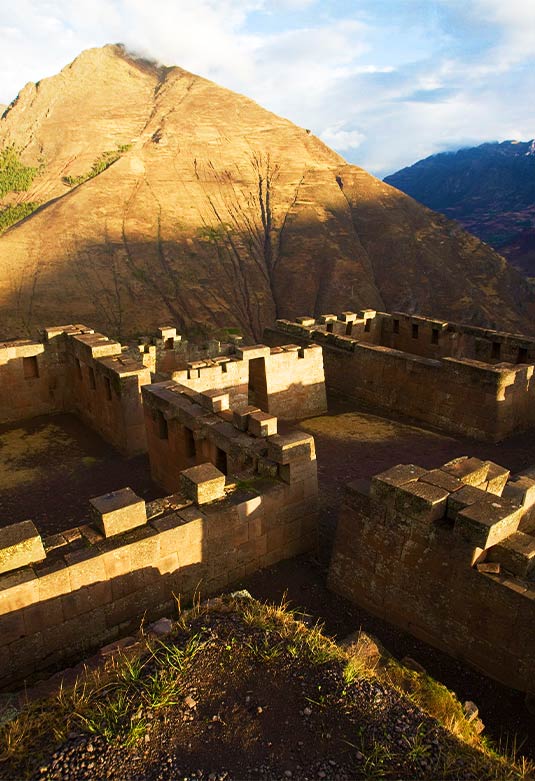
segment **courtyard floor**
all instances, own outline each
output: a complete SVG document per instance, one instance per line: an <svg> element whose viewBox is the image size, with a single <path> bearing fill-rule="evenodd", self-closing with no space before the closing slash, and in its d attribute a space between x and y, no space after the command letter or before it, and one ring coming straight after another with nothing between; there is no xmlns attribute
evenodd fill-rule
<svg viewBox="0 0 535 781"><path fill-rule="evenodd" d="M21 423L0 426L0 526L6 526L22 520L31 519L43 537L87 522L90 498L127 486L131 487L137 494L148 500L160 495L151 481L148 458L144 455L128 459L124 458L111 446L72 415L60 414L35 418Z"/></svg>

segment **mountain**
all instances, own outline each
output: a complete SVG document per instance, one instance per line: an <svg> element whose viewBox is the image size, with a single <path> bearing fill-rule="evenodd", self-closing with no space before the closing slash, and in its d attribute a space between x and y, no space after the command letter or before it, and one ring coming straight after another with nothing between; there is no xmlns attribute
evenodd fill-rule
<svg viewBox="0 0 535 781"><path fill-rule="evenodd" d="M54 77L26 85L0 119L0 222L6 228L0 238L0 338L48 324L86 322L118 337L133 336L170 321L191 336L226 328L240 328L249 339L260 339L264 327L276 318L368 307L411 311L534 333L535 300L526 280L497 254L454 224L340 157L307 130L269 112L252 101L177 67L162 67L129 54L119 44L86 51Z"/></svg>
<svg viewBox="0 0 535 781"><path fill-rule="evenodd" d="M535 140L526 142L508 141L500 143L486 143L476 147L434 155L384 178L386 182L406 193L427 206L455 219L465 228L489 244L502 254L514 265L528 276L535 277Z"/></svg>

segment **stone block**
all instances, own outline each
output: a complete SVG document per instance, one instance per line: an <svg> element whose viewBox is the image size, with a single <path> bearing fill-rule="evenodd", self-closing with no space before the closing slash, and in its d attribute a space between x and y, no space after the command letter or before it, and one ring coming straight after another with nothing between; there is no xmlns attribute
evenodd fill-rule
<svg viewBox="0 0 535 781"><path fill-rule="evenodd" d="M256 437L265 437L272 436L277 434L277 418L265 412L260 411L251 413L248 418L248 429L249 433Z"/></svg>
<svg viewBox="0 0 535 781"><path fill-rule="evenodd" d="M307 327L311 327L315 325L315 318L306 316L302 317L298 317L296 318L296 322L301 325Z"/></svg>
<svg viewBox="0 0 535 781"><path fill-rule="evenodd" d="M225 475L221 472L211 463L205 463L190 468L181 472L180 476L181 488L184 493L195 502L200 505L221 499L225 496Z"/></svg>
<svg viewBox="0 0 535 781"><path fill-rule="evenodd" d="M389 507L393 510L397 493L396 488L415 482L426 474L427 470L417 466L410 464L408 465L398 465L388 470L373 477L370 484L369 495L374 501Z"/></svg>
<svg viewBox="0 0 535 781"><path fill-rule="evenodd" d="M462 489L465 484L457 478L440 469L435 469L428 472L420 478L420 481L431 484L444 489L451 493Z"/></svg>
<svg viewBox="0 0 535 781"><path fill-rule="evenodd" d="M520 475L515 477L508 481L503 489L502 496L506 498L518 506L528 509L535 504L535 480L528 477Z"/></svg>
<svg viewBox="0 0 535 781"><path fill-rule="evenodd" d="M200 401L203 408L211 412L216 413L229 409L230 404L229 393L221 390L208 390L210 391L205 391L200 394Z"/></svg>
<svg viewBox="0 0 535 781"><path fill-rule="evenodd" d="M318 319L318 323L323 324L324 324L335 321L338 319L336 314L329 313L327 314L321 314Z"/></svg>
<svg viewBox="0 0 535 781"><path fill-rule="evenodd" d="M259 457L257 464L257 471L259 475L266 477L272 478L276 478L278 473L278 466L275 462L263 457Z"/></svg>
<svg viewBox="0 0 535 781"><path fill-rule="evenodd" d="M394 504L395 510L401 514L415 520L430 522L444 517L446 510L446 504L449 494L447 490L431 484L418 481L413 481L394 489L396 493Z"/></svg>
<svg viewBox="0 0 535 781"><path fill-rule="evenodd" d="M487 491L501 497L504 488L510 476L510 470L507 469L493 462L489 462L489 468L487 476Z"/></svg>
<svg viewBox="0 0 535 781"><path fill-rule="evenodd" d="M30 635L40 632L50 626L63 624L64 618L63 606L61 598L50 600L45 604L40 602L25 608L22 612L24 620L25 634Z"/></svg>
<svg viewBox="0 0 535 781"><path fill-rule="evenodd" d="M0 529L0 574L14 570L45 559L46 555L40 535L32 521L26 520Z"/></svg>
<svg viewBox="0 0 535 781"><path fill-rule="evenodd" d="M501 568L499 562L494 562L487 561L476 564L477 571L486 574L500 574Z"/></svg>
<svg viewBox="0 0 535 781"><path fill-rule="evenodd" d="M0 576L0 616L23 608L36 602L39 598L38 581L32 568L26 567L13 572L7 573Z"/></svg>
<svg viewBox="0 0 535 781"><path fill-rule="evenodd" d="M400 486L424 477L428 471L421 467L411 464L404 465L400 464L389 469L384 472L374 476L373 480L380 480L381 482L396 486Z"/></svg>
<svg viewBox="0 0 535 781"><path fill-rule="evenodd" d="M492 501L496 496L487 492L479 488L470 485L462 484L463 486L460 490L455 492L449 496L447 503L447 517L454 521L459 512L467 507L480 502Z"/></svg>
<svg viewBox="0 0 535 781"><path fill-rule="evenodd" d="M146 508L144 500L137 496L131 488L127 487L98 497L92 498L90 502L95 523L100 527L106 537L117 535L141 526L147 522Z"/></svg>
<svg viewBox="0 0 535 781"><path fill-rule="evenodd" d="M24 620L24 609L19 609L0 616L0 634L2 646L6 645L25 636L26 632Z"/></svg>
<svg viewBox="0 0 535 781"><path fill-rule="evenodd" d="M279 464L287 464L297 459L303 458L307 458L311 459L315 458L315 449L314 440L312 436L299 431L295 431L287 434L271 436L268 440L268 451L267 455L269 459Z"/></svg>
<svg viewBox="0 0 535 781"><path fill-rule="evenodd" d="M485 549L497 544L517 530L521 514L521 510L506 500L497 497L492 501L485 501L474 504L460 511L455 518L454 532L472 544Z"/></svg>
<svg viewBox="0 0 535 781"><path fill-rule="evenodd" d="M460 457L445 464L442 468L442 470L455 477L468 485L477 486L485 481L489 472L490 462L481 460L476 458Z"/></svg>
<svg viewBox="0 0 535 781"><path fill-rule="evenodd" d="M70 592L71 588L71 584L68 567L64 561L60 559L54 562L45 561L40 564L35 565L34 569L37 579L39 599L42 602L50 600Z"/></svg>
<svg viewBox="0 0 535 781"><path fill-rule="evenodd" d="M171 339L175 339L177 335L175 327L168 326L164 326L157 329L157 334L158 338L162 340Z"/></svg>
<svg viewBox="0 0 535 781"><path fill-rule="evenodd" d="M513 574L522 578L533 579L535 572L535 537L517 531L512 534L490 550L488 554L488 561L499 562L503 568Z"/></svg>
<svg viewBox="0 0 535 781"><path fill-rule="evenodd" d="M241 360L250 360L260 358L269 358L270 354L270 348L267 346L259 344L261 345L246 346L237 348L236 353L236 357Z"/></svg>
<svg viewBox="0 0 535 781"><path fill-rule="evenodd" d="M246 432L248 428L248 419L251 414L256 412L260 412L260 409L256 406L251 405L247 405L233 410L233 425L241 431Z"/></svg>

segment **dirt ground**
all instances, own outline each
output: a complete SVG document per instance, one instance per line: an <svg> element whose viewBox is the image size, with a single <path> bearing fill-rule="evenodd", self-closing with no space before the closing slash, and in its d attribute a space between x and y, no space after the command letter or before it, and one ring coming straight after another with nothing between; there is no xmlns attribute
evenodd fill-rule
<svg viewBox="0 0 535 781"><path fill-rule="evenodd" d="M150 479L148 457L144 455L129 459L123 458L97 434L88 428L73 415L60 414L52 416L43 416L19 423L0 426L0 524L5 526L26 519L32 519L43 537L87 522L89 499L129 485L143 499L150 500L160 495Z"/></svg>
<svg viewBox="0 0 535 781"><path fill-rule="evenodd" d="M300 421L296 427L311 434L315 437L320 487L320 560L327 566L336 526L337 510L346 482L370 477L400 463L412 463L429 469L439 467L449 460L464 455L488 459L508 468L515 473L535 463L535 437L533 431L518 434L501 443L489 443L422 428L412 421L384 417L365 407L355 410L355 402L332 395L329 399L329 414Z"/></svg>
<svg viewBox="0 0 535 781"><path fill-rule="evenodd" d="M158 642L120 662L90 686L93 699L77 699L67 706L56 699L60 712L41 711L39 722L27 731L25 750L0 767L0 779L29 776L35 781L114 779L118 781L238 781L242 780L349 781L360 778L471 780L519 777L481 752L478 744L463 743L392 686L388 675L367 675L365 666L350 676L349 658L323 638L279 611L268 610L247 598L238 605L222 600ZM64 739L57 745L57 731Z"/></svg>
<svg viewBox="0 0 535 781"><path fill-rule="evenodd" d="M503 748L516 745L521 755L535 760L535 717L527 711L524 702L524 694L506 687L473 670L452 657L428 645L326 589L326 570L316 561L306 557L299 557L258 573L240 582L236 587L246 589L258 600L278 604L287 601L292 608L301 610L323 625L325 634L339 641L359 629L374 636L399 660L409 656L423 666L430 675L456 693L461 702L469 700L478 704L480 717L485 725L485 733Z"/></svg>

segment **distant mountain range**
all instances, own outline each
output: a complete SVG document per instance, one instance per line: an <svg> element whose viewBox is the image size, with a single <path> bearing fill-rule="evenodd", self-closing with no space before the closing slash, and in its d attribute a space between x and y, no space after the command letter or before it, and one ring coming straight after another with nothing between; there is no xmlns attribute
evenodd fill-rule
<svg viewBox="0 0 535 781"><path fill-rule="evenodd" d="M38 326L83 322L123 339L171 322L191 336L238 327L249 340L258 340L274 318L371 308L417 312L442 318L535 333L535 297L529 283L497 253L452 222L344 160L309 131L267 111L249 99L177 67L162 67L131 55L119 44L85 51L57 75L25 86L0 119L0 337L34 331Z"/></svg>
<svg viewBox="0 0 535 781"><path fill-rule="evenodd" d="M465 228L489 244L529 277L535 277L535 140L524 142L510 141L483 144L479 146L430 156L385 178L385 182L401 190L423 204L457 221Z"/></svg>

